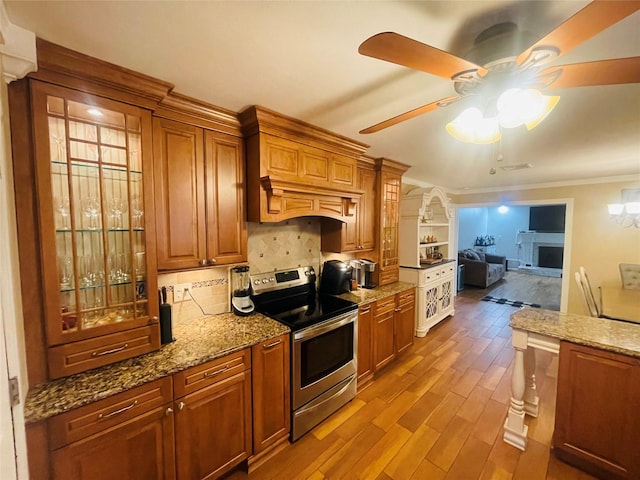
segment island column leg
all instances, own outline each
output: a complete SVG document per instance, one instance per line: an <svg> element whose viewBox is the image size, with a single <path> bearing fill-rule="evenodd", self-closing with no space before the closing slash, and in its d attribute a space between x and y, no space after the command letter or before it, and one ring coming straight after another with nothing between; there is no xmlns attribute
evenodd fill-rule
<svg viewBox="0 0 640 480"><path fill-rule="evenodd" d="M525 413L533 417L537 417L538 413L539 397L537 393L535 373L536 360L535 359L535 348L527 348L524 353L524 374L525 378L524 405L524 409Z"/></svg>
<svg viewBox="0 0 640 480"><path fill-rule="evenodd" d="M526 449L528 427L525 423L525 404L524 400L525 390L525 354L527 350L527 332L514 329L512 333L512 343L515 350L515 354L511 387L512 392L510 404L504 426L503 440L507 443L523 451Z"/></svg>

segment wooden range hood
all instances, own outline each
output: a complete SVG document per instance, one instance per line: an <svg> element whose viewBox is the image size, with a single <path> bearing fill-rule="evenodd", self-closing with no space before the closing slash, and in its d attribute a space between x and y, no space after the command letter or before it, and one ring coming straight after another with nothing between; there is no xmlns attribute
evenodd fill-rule
<svg viewBox="0 0 640 480"><path fill-rule="evenodd" d="M251 106L240 113L239 118L246 141L247 165L247 188L248 220L258 222L276 222L301 216L323 216L350 223L355 221L355 207L364 192L356 188L356 161L362 157L369 145L364 144L258 106Z"/></svg>

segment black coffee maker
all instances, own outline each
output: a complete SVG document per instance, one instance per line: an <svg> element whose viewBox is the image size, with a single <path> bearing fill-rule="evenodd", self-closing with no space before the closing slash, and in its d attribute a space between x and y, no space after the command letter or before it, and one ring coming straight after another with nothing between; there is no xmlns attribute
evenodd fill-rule
<svg viewBox="0 0 640 480"><path fill-rule="evenodd" d="M319 292L325 294L338 295L343 293L347 293L351 291L351 278L352 280L353 267L339 260L332 260L324 262L321 274L321 280Z"/></svg>

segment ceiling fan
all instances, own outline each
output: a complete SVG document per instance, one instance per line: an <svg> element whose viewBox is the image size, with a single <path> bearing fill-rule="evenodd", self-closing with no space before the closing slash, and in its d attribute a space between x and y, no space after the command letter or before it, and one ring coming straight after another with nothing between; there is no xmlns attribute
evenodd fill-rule
<svg viewBox="0 0 640 480"><path fill-rule="evenodd" d="M495 25L480 33L474 41L474 47L463 58L393 32L379 33L362 42L358 50L360 54L418 70L452 80L457 94L434 101L361 130L361 134L373 133L461 100L476 104L481 108L468 109L446 127L450 134L462 140L474 143L490 143L499 139L498 115L509 111L509 107L497 112L514 97L513 93L541 97L540 91L547 88L558 89L586 86L640 83L640 56L554 66L543 67L605 29L640 9L640 1L626 1L594 0L544 37L536 41L530 33L518 30L515 24L508 22ZM486 131L482 141L482 132L472 138L458 137L454 131L471 113L481 116ZM500 120L501 126L505 127L525 124L529 130L543 120L560 97L545 97L546 106L530 119L508 119L506 125Z"/></svg>

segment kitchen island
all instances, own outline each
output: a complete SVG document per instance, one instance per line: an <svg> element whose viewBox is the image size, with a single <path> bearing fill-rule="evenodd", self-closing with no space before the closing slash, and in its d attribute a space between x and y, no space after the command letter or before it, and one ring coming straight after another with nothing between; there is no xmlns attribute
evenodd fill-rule
<svg viewBox="0 0 640 480"><path fill-rule="evenodd" d="M511 315L512 341L515 352L512 382L512 394L504 429L504 441L522 450L526 449L528 427L525 423L525 415L537 416L539 398L536 391L535 368L535 348L560 355L554 438L554 452L561 458L599 476L610 478L631 479L640 472L640 463L632 452L640 439L640 421L637 413L640 406L640 325L621 321L561 313L549 310L525 308Z"/></svg>

